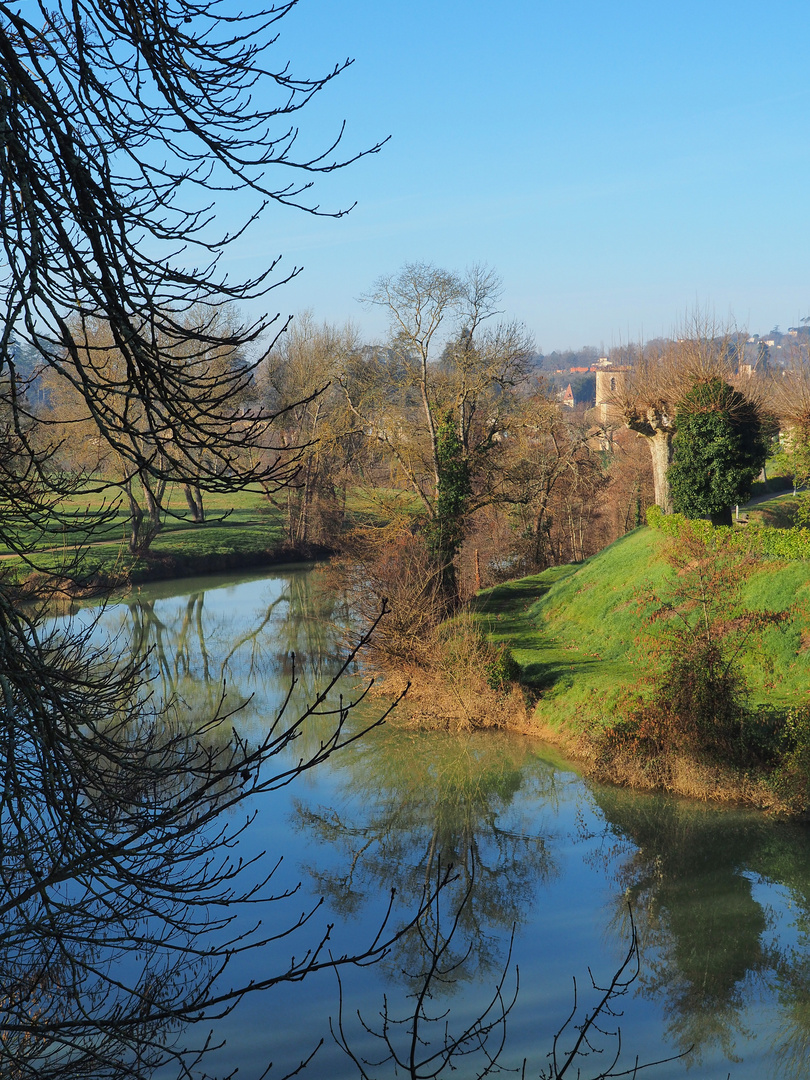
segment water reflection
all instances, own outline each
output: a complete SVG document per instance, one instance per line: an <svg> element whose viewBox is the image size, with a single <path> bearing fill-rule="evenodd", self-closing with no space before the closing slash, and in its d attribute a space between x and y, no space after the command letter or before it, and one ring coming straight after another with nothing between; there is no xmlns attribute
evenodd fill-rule
<svg viewBox="0 0 810 1080"><path fill-rule="evenodd" d="M297 784L295 800L273 812L295 830L287 839L314 894L326 896L333 913L365 935L394 883L403 909L411 911L440 864L452 862L459 877L455 896L471 888L453 944L452 962L465 958L444 992L456 995L453 1007L467 1006L482 982L485 995L503 970L512 927L518 926L522 986L527 987L510 1022L519 1060L526 1053L539 1065L570 1000L570 975L586 982L588 966L611 972L627 944L627 902L633 907L642 954L641 975L622 1022L624 1043L648 1060L696 1046L691 1060L702 1076L746 1080L763 1074L810 1078L810 848L806 827L782 825L753 814L715 811L675 800L584 784L532 755L530 742L489 734L458 737L391 727L357 743L312 776L312 788ZM173 597L151 589L106 612L107 626L135 656L148 656L158 693L208 710L225 688L228 707L244 706L236 722L242 735L259 737L286 700L295 661L294 717L313 700L341 661L336 627L348 618L341 601L318 590L314 576L303 572L209 590L201 583ZM403 983L403 972L424 969L425 933L405 936L376 973L386 992ZM301 733L300 754L313 752L333 724L314 717ZM555 1005L549 1024L537 1023L538 999L543 995ZM683 1078L688 1066L681 1061L649 1075Z"/></svg>
<svg viewBox="0 0 810 1080"><path fill-rule="evenodd" d="M469 895L460 916L454 947L455 959L465 955L465 963L454 972L454 981L478 979L501 970L511 929L530 918L537 889L557 871L548 841L527 814L514 806L515 796L551 804L555 796L555 771L537 761L534 769L527 767L525 742L491 734L464 737L393 730L380 732L373 741L360 742L338 768L337 806L312 806L296 800L294 824L340 855L337 866L327 871L313 861L305 867L318 890L331 898L333 906L344 915L359 916L365 904L395 883L406 906L412 909L437 875L440 864L452 865L458 880L452 895ZM424 960L411 954L424 945L424 935L415 928L385 962L390 970L419 969Z"/></svg>
<svg viewBox="0 0 810 1080"><path fill-rule="evenodd" d="M787 1076L804 1075L810 1038L810 1009L806 1007L809 969L807 946L810 853L805 829L734 811L721 813L678 800L657 796L643 798L621 789L597 789L594 796L605 817L616 846L600 849L607 871L617 887L617 925L623 924L624 899L632 904L643 958L639 992L663 1006L668 1039L680 1052L694 1046L693 1060L700 1061L719 1050L728 1062L740 1061L746 1042L757 1035L750 1010L775 994L788 1009L771 1038L772 1051ZM790 906L786 911L775 885L787 891Z"/></svg>
<svg viewBox="0 0 810 1080"><path fill-rule="evenodd" d="M163 701L179 700L192 716L208 715L222 699L243 735L253 730L260 736L268 721L282 709L291 720L317 700L346 659L337 629L348 622L345 606L338 597L319 588L316 574L303 569L253 581L228 583L217 589L215 579L202 579L181 596L164 595L166 587L146 587L107 609L102 624L106 633L116 638L134 659L145 661L151 676L151 692ZM302 753L307 754L334 728L334 715L324 715L322 725L313 716L302 729ZM355 670L354 678L348 671L337 690L349 695L363 693L364 683ZM339 704L336 696L323 707L324 714Z"/></svg>

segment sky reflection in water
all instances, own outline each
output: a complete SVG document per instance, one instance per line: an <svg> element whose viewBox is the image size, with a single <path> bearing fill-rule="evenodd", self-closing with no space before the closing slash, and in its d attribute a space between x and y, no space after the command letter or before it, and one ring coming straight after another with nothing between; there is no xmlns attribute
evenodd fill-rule
<svg viewBox="0 0 810 1080"><path fill-rule="evenodd" d="M527 1057L527 1076L537 1076L572 1001L572 976L586 1004L594 1000L587 969L602 983L610 978L627 948L629 903L639 935L642 969L620 1020L626 1065L696 1049L688 1056L645 1073L660 1080L693 1075L709 1078L810 1077L810 847L806 827L773 823L762 817L593 785L550 761L543 747L527 739L482 733L457 736L409 731L393 723L373 732L321 767L262 800L244 851L284 857L276 888L302 883L300 892L285 904L291 921L317 897L325 898L310 927L335 920L334 953L357 948L373 937L394 885L396 920L404 921L442 865L453 863L458 879L443 903L446 918L465 889L471 889L450 951L460 965L435 1001L437 1015L449 1007L451 1025L462 1026L484 1007L506 964L513 927L515 936L506 992L514 985L514 966L520 969L519 999L508 1019L503 1065L516 1067ZM312 700L341 660L340 628L348 618L340 603L319 590L317 573L301 570L239 580L211 578L147 588L106 609L102 625L125 649L150 652L158 692L177 695L194 710L212 706L225 683L228 704L244 706L236 723L245 737L261 732L287 695L294 651L299 682L290 709ZM251 1076L272 1059L275 1075L284 1075L323 1038L324 1044L305 1073L312 1077L353 1077L357 1071L330 1037L329 1020L339 1008L335 976L327 973L294 987L248 999L221 1027L227 1044L215 1064ZM411 932L378 967L343 973L347 1033L358 1054L375 1047L355 1013L376 1024L385 993L394 1016L405 1015L413 985L404 973L424 970L424 943ZM278 959L302 952L316 931L308 928L276 949ZM302 735L301 752L329 734L329 719L313 720ZM273 949L237 962L271 970ZM484 1062L466 1059L458 1075L473 1075ZM373 703L349 722L359 726L375 714ZM349 697L360 678L354 672L341 688ZM387 1066L372 1075L394 1075Z"/></svg>

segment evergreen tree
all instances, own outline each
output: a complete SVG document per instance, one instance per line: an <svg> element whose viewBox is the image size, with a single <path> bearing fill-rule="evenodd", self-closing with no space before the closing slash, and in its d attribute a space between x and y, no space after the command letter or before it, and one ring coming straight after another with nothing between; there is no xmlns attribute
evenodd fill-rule
<svg viewBox="0 0 810 1080"><path fill-rule="evenodd" d="M715 525L731 525L731 506L748 500L753 482L765 463L767 448L760 411L757 404L717 376L697 381L684 395L677 406L673 462L667 473L675 510L690 518L709 516Z"/></svg>

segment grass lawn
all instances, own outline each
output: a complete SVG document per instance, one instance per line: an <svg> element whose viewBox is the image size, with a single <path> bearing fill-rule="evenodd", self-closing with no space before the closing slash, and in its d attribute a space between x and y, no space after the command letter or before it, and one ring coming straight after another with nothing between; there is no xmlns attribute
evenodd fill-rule
<svg viewBox="0 0 810 1080"><path fill-rule="evenodd" d="M19 533L39 571L57 573L74 566L80 548L81 573L107 579L145 580L162 574L160 563L182 566L184 560L194 568L206 560L253 562L282 545L286 539L283 506L284 492L279 493L279 506L270 503L259 487L223 494L204 494L206 523L193 523L181 486L168 486L164 499L164 524L145 558L136 559L128 550L129 518L126 502L114 487L105 492L92 491L64 500L61 506L63 518L58 528L40 530L20 528ZM349 490L346 507L349 524L385 524L393 515L417 513L419 505L412 493L400 490L369 490L358 488ZM30 567L0 544L3 569L26 576Z"/></svg>
<svg viewBox="0 0 810 1080"><path fill-rule="evenodd" d="M86 496L63 501L62 508L67 518L66 526L62 532L29 533L29 552L34 555L37 567L46 572L57 572L74 560L77 546L90 544L81 551L81 571L111 577L130 576L136 578L147 577L150 565L164 558L195 560L211 556L251 556L277 547L284 539L283 511L270 504L259 489L223 494L206 494L205 499L206 523L196 525L191 519L182 489L175 484L166 492L164 526L152 544L148 558L136 560L128 551L129 524L127 511L123 503L105 520L101 520L110 508L113 493L90 492ZM5 568L28 573L22 561L13 557L2 561ZM0 548L0 555L9 550Z"/></svg>
<svg viewBox="0 0 810 1080"><path fill-rule="evenodd" d="M794 496L791 492L775 498L765 503L758 504L746 512L749 523L779 528L790 528L795 524L796 514L800 500L800 496Z"/></svg>
<svg viewBox="0 0 810 1080"><path fill-rule="evenodd" d="M580 565L560 567L483 591L476 600L475 611L494 640L508 642L522 670L522 681L539 692L538 716L551 725L613 719L613 707L619 695L635 687L642 689L644 678L654 673L649 637L639 605L642 590L648 585L658 590L672 572L661 556L667 539L654 529L639 528ZM744 585L744 601L750 609L784 610L796 604L796 616L788 626L771 628L742 656L742 665L751 690L753 702L780 706L808 701L810 693L810 562L764 562Z"/></svg>

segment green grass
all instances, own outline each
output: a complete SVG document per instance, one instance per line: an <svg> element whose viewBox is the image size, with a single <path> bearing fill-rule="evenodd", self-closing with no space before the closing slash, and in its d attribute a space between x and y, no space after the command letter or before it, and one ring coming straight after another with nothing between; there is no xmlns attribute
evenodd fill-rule
<svg viewBox="0 0 810 1080"><path fill-rule="evenodd" d="M105 492L91 491L64 500L60 505L59 524L42 531L20 526L20 540L38 570L50 574L76 570L76 559L80 559L80 573L108 580L126 578L137 581L163 575L172 564L180 574L184 561L193 569L218 559L228 566L241 559L248 563L285 543L283 491L277 500L282 508L269 502L259 487L223 494L205 494L206 523L196 525L191 519L181 486L169 485L163 499L165 510L163 527L144 558L135 559L128 551L129 519L126 503L113 488ZM350 490L346 507L348 524L385 524L394 515L418 512L418 500L409 492L382 489L374 491L357 488ZM25 578L32 568L0 545L0 568Z"/></svg>
<svg viewBox="0 0 810 1080"><path fill-rule="evenodd" d="M752 484L752 497L757 497L772 492L784 492L793 488L793 480L792 476L782 473L777 469L773 476L771 474L772 462L766 463L768 470L768 477L767 484L759 479Z"/></svg>
<svg viewBox="0 0 810 1080"><path fill-rule="evenodd" d="M539 693L538 715L552 725L612 719L617 698L656 672L639 604L640 592L648 582L657 589L671 572L662 556L666 539L654 530L641 527L580 565L563 567L485 590L477 598L474 610L495 642L508 642L522 670L523 681ZM799 561L783 564L768 561L746 582L743 595L748 608L784 611L795 603L800 610L787 628L771 628L743 655L742 665L751 689L753 703L781 706L807 701L810 690L810 563Z"/></svg>
<svg viewBox="0 0 810 1080"><path fill-rule="evenodd" d="M396 518L408 517L424 511L423 503L413 491L395 488L385 488L355 487L348 490L346 505L347 524L354 526L378 526L387 524Z"/></svg>
<svg viewBox="0 0 810 1080"><path fill-rule="evenodd" d="M44 531L21 527L19 537L30 552L102 542L118 546L126 546L129 528L129 518L126 504L112 491L106 494L93 492L63 500L61 504L58 525L53 523ZM270 505L261 491L248 490L224 494L210 494L205 496L205 508L209 526L213 527L217 518L224 518L230 526L259 525L264 521L279 519L279 511ZM163 536L199 529L191 520L185 498L180 488L174 484L166 492ZM0 554L8 552L8 548L0 545ZM111 509L117 501L117 509Z"/></svg>
<svg viewBox="0 0 810 1080"><path fill-rule="evenodd" d="M197 562L207 558L253 558L259 553L271 550L284 540L283 514L279 509L271 505L260 490L205 495L206 523L196 524L191 520L182 490L176 486L168 490L163 528L153 542L147 558L135 559L128 551L129 522L123 503L109 521L98 524L104 508L104 496L96 492L64 501L60 508L67 525L60 533L29 533L27 549L39 570L56 574L80 558L81 572L107 578L129 577L134 580L149 578L156 563L164 560ZM31 570L19 558L2 559L3 569L25 576Z"/></svg>
<svg viewBox="0 0 810 1080"><path fill-rule="evenodd" d="M795 522L800 497L790 494L786 494L757 505L746 512L749 524L755 524L779 528L792 528Z"/></svg>

